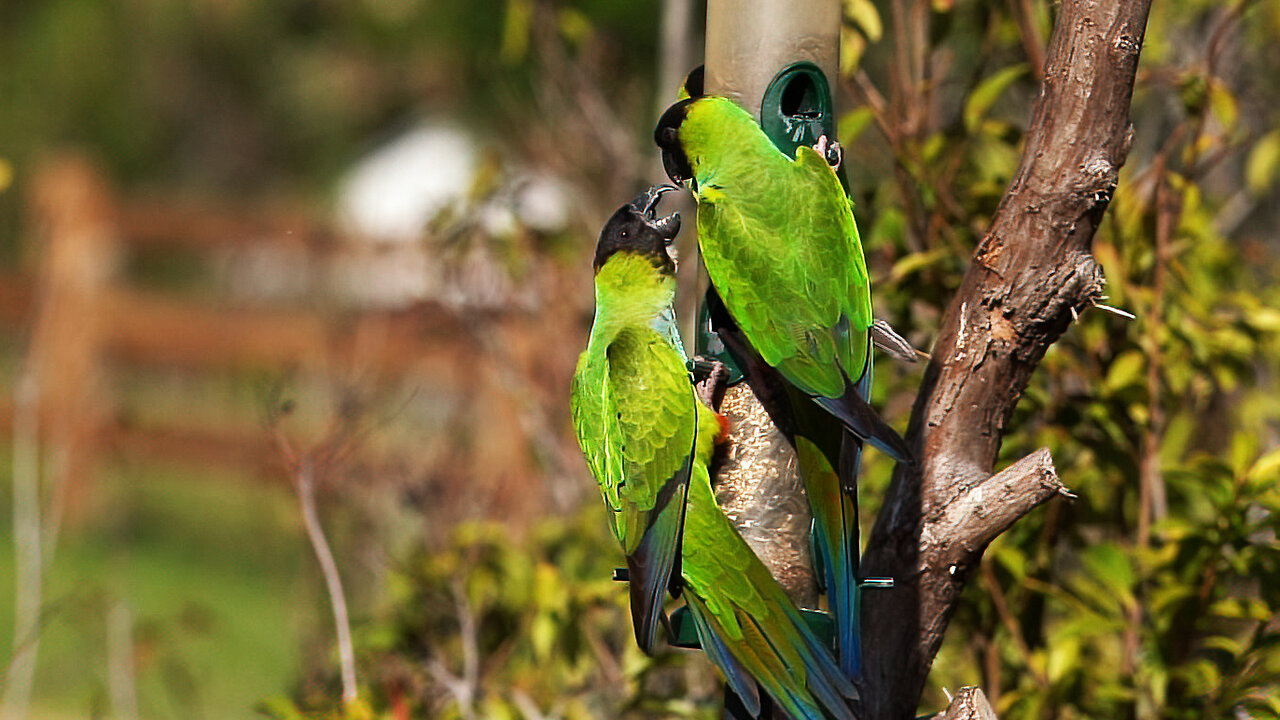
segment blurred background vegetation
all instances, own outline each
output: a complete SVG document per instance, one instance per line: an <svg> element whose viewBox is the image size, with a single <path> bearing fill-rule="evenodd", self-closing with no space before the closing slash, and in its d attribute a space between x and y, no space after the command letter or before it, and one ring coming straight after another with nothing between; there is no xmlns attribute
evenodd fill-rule
<svg viewBox="0 0 1280 720"><path fill-rule="evenodd" d="M49 0L0 4L0 407L7 436L0 462L19 480L37 458L45 569L32 717L390 717L492 718L717 717L718 682L704 658L677 651L646 659L630 643L624 593L608 577L619 560L567 427L567 383L592 315L588 258L602 218L656 176L648 131L673 89L656 80L660 64L681 49L659 42L660 16L679 4L597 0L194 0ZM1280 296L1276 283L1280 195L1280 0L1155 2L1133 102L1134 148L1095 244L1114 304L1137 319L1088 310L1048 354L1009 427L1007 460L1046 445L1078 500L1050 502L993 544L953 623L920 712L945 706L944 689L980 683L1003 718L1280 718L1280 387ZM1014 170L1055 6L1042 0L845 0L840 129L880 314L925 348ZM320 508L350 603L361 701L342 708L329 598L302 524L285 445L314 460ZM921 369L881 362L876 397L888 416L904 427ZM14 647L15 554L6 542L0 557L0 659ZM872 453L862 494L868 527L891 468ZM37 377L35 405L18 390ZM697 26L682 52L700 54Z"/></svg>

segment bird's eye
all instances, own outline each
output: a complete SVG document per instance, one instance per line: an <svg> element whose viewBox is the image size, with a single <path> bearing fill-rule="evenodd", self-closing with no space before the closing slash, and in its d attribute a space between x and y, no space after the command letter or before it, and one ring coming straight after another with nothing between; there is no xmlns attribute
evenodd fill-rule
<svg viewBox="0 0 1280 720"><path fill-rule="evenodd" d="M629 237L629 231L624 230L620 232L620 236L623 240Z"/></svg>

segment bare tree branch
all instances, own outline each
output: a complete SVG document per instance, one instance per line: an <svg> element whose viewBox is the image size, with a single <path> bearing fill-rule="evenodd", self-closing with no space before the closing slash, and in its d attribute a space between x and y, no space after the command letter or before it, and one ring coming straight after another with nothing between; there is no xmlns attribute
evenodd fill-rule
<svg viewBox="0 0 1280 720"><path fill-rule="evenodd" d="M1111 198L1132 137L1127 114L1151 0L1063 0L1048 49L1042 91L1035 104L1019 168L943 320L940 333L913 410L907 438L921 460L916 467L898 467L862 560L866 576L894 576L895 588L867 594L863 621L867 656L867 718L898 720L913 717L926 677L967 578L991 540L1040 503L1064 491L1046 451L1038 451L995 476L990 476L1006 425L1036 365L1082 309L1096 303L1102 296L1103 276L1090 251L1093 235Z"/></svg>
<svg viewBox="0 0 1280 720"><path fill-rule="evenodd" d="M936 720L996 720L995 713L982 690L977 687L964 687L952 699L946 711L936 716Z"/></svg>

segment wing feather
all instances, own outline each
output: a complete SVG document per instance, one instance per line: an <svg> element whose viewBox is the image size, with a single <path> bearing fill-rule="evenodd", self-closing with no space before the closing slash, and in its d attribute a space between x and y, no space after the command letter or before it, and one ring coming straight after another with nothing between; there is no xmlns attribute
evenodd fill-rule
<svg viewBox="0 0 1280 720"><path fill-rule="evenodd" d="M620 331L602 350L585 352L571 392L578 438L610 513L612 528L627 558L631 587L631 606L637 643L647 652L651 651L661 618L664 590L680 588L673 580L678 566L686 497L695 444L696 402L681 355L655 330L641 326Z"/></svg>

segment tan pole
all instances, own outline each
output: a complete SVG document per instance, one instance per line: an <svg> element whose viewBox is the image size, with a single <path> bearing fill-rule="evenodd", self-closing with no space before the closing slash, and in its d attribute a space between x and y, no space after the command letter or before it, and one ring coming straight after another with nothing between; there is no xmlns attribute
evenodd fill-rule
<svg viewBox="0 0 1280 720"><path fill-rule="evenodd" d="M841 4L839 0L708 0L705 59L707 93L731 97L754 116L758 116L761 100L768 85L779 71L791 63L807 60L818 66L831 82L837 77Z"/></svg>
<svg viewBox="0 0 1280 720"><path fill-rule="evenodd" d="M794 451L775 427L744 381L728 389L721 410L731 422L731 451L717 477L717 499L743 535L792 598L802 607L816 608L817 592L810 553L811 516L797 472ZM728 96L759 119L761 102L767 88L782 69L799 61L813 62L831 81L837 73L841 0L708 0L705 60L705 89L710 94Z"/></svg>

